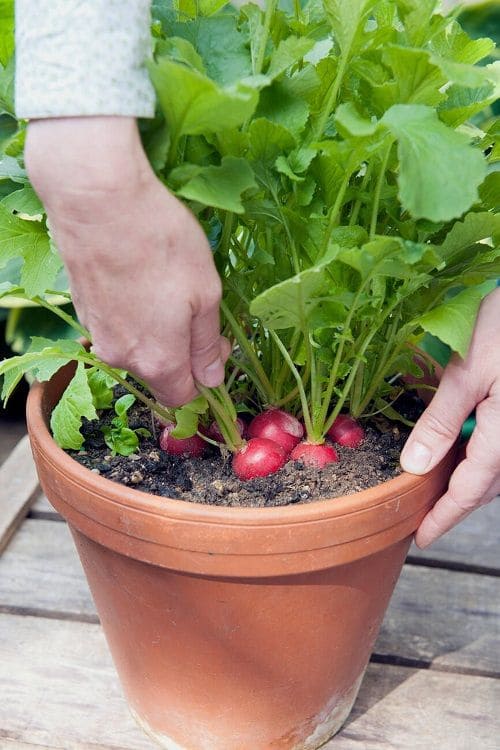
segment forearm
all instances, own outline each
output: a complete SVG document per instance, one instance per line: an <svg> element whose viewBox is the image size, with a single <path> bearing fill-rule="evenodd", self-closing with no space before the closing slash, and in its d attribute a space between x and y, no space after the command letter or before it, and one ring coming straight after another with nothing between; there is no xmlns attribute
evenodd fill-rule
<svg viewBox="0 0 500 750"><path fill-rule="evenodd" d="M127 117L96 116L92 117L55 118L32 120L28 125L25 149L25 161L30 180L47 209L63 207L72 211L80 206L88 211L91 205L104 197L109 202L110 195L127 186L140 184L142 176L151 172L142 147L135 118Z"/></svg>
<svg viewBox="0 0 500 750"><path fill-rule="evenodd" d="M142 117L153 117L155 97L147 72L145 62L150 53L150 0L16 0L16 114L21 119L99 115L116 115Z"/></svg>

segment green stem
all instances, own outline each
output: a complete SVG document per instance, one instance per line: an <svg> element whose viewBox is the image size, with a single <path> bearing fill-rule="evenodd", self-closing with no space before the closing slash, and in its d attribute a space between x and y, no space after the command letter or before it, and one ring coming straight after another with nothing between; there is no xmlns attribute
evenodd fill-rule
<svg viewBox="0 0 500 750"><path fill-rule="evenodd" d="M216 391L219 397L222 404L229 415L233 423L235 423L237 419L237 415L235 407L233 402L230 396L224 383L212 390Z"/></svg>
<svg viewBox="0 0 500 750"><path fill-rule="evenodd" d="M253 371L253 377L259 389L266 400L269 404L273 404L275 399L275 394L272 386L255 351L251 345L245 333L242 329L224 301L221 301L221 308L225 316L231 327L232 332L241 349L244 353L251 364Z"/></svg>
<svg viewBox="0 0 500 750"><path fill-rule="evenodd" d="M361 198L358 198L355 203L350 217L349 224L351 226L356 225L361 207L363 202ZM370 162L368 165L360 187L360 190L363 194L365 190L371 177L372 166Z"/></svg>
<svg viewBox="0 0 500 750"><path fill-rule="evenodd" d="M235 423L224 407L215 393L215 389L208 388L196 382L196 387L205 398L209 404L226 443L228 448L235 453L244 443L238 431Z"/></svg>
<svg viewBox="0 0 500 750"><path fill-rule="evenodd" d="M53 305L46 300L40 297L36 297L32 299L40 306L50 311L64 321L82 336L91 342L91 337L90 332L75 320L67 313L62 310L57 305Z"/></svg>
<svg viewBox="0 0 500 750"><path fill-rule="evenodd" d="M379 386L384 377L386 376L389 364L399 353L404 343L394 347L394 341L397 336L400 316L396 315L394 320L389 330L387 338L387 343L380 358L379 365L375 373L370 379L370 386L364 396L361 400L357 408L357 414L352 414L355 416L362 413L371 401Z"/></svg>
<svg viewBox="0 0 500 750"><path fill-rule="evenodd" d="M318 374L317 363L315 349L312 343L310 336L306 336L306 347L311 380L310 388L311 400L311 416L314 436L317 436L318 419L321 409L321 392Z"/></svg>
<svg viewBox="0 0 500 750"><path fill-rule="evenodd" d="M346 338L344 335L339 344L332 369L329 378L320 415L320 423L323 425L327 417L328 411L337 379L337 375L345 347ZM369 279L366 279L360 286L351 306L344 325L344 331L349 330L355 312L362 293Z"/></svg>
<svg viewBox="0 0 500 750"><path fill-rule="evenodd" d="M281 390L285 381L288 370L287 364L283 362L279 371L276 379L274 388L276 396L279 400L281 394ZM300 343L300 339L302 334L300 330L296 330L292 336L289 349L293 361L297 353L297 349Z"/></svg>
<svg viewBox="0 0 500 750"><path fill-rule="evenodd" d="M376 235L381 196L385 174L387 169L388 163L392 149L393 141L391 140L387 148L382 161L381 167L376 186L373 204L370 231L370 239L373 240Z"/></svg>
<svg viewBox="0 0 500 750"><path fill-rule="evenodd" d="M221 246L224 251L227 251L229 248L233 223L233 215L231 212L227 212L224 219L223 229L221 237Z"/></svg>
<svg viewBox="0 0 500 750"><path fill-rule="evenodd" d="M339 92L346 70L348 59L348 54L343 54L340 60L335 80L330 93L320 114L312 133L312 142L317 141L323 133L329 116L335 106Z"/></svg>
<svg viewBox="0 0 500 750"><path fill-rule="evenodd" d="M266 185L272 196L276 206L283 226L288 239L292 258L293 266L295 274L300 273L300 264L296 246L292 232L291 232L287 221L282 210L282 205L276 192L270 185Z"/></svg>
<svg viewBox="0 0 500 750"><path fill-rule="evenodd" d="M111 377L118 383L131 393L164 421L175 421L175 415L169 410L162 406L157 402L147 397L128 380L124 378L113 368L107 365L98 359L89 355L80 358L80 361L95 367L96 366Z"/></svg>
<svg viewBox="0 0 500 750"><path fill-rule="evenodd" d="M324 425L323 435L326 435L340 412L345 402L358 371L359 368L363 361L364 354L376 333L377 333L377 330L373 330L367 337L363 343L356 357L356 360L346 381L340 397L339 398L334 409Z"/></svg>
<svg viewBox="0 0 500 750"><path fill-rule="evenodd" d="M341 209L349 183L351 175L349 168L345 175L341 185L334 204L329 215L327 231L326 231L323 243L323 253L326 253L330 241L331 235L338 222Z"/></svg>
<svg viewBox="0 0 500 750"><path fill-rule="evenodd" d="M305 392L300 374L294 364L289 354L275 331L271 330L269 332L277 344L297 383L305 425L308 437L314 438L314 434L309 407L307 402L307 398Z"/></svg>
<svg viewBox="0 0 500 750"><path fill-rule="evenodd" d="M278 0L267 0L265 13L263 30L261 35L260 44L254 68L254 74L259 75L262 71L266 50L268 40L272 21L277 5Z"/></svg>

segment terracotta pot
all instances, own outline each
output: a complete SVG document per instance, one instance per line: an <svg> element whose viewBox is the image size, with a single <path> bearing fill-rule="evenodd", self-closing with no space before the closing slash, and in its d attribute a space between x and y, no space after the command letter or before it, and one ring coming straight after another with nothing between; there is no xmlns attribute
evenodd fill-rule
<svg viewBox="0 0 500 750"><path fill-rule="evenodd" d="M142 727L165 748L176 750L293 750L317 748L338 731L352 707L380 625L416 527L444 489L455 459L451 454L427 477L402 475L378 487L353 495L304 505L263 509L213 507L156 497L116 484L82 467L55 444L47 428L49 415L71 373L63 370L47 384L33 386L28 403L28 426L42 486L52 504L69 522L130 707Z"/></svg>

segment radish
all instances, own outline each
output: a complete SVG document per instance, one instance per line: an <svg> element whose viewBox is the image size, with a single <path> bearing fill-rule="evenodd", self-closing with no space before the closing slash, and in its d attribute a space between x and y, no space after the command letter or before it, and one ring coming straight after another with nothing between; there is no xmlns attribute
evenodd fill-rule
<svg viewBox="0 0 500 750"><path fill-rule="evenodd" d="M176 425L172 422L165 424L164 428L161 433L159 440L160 448L171 455L180 455L192 458L200 458L205 452L208 444L197 434L187 438L175 438L170 433L174 430Z"/></svg>
<svg viewBox="0 0 500 750"><path fill-rule="evenodd" d="M205 434L212 439L220 443L224 443L225 441L221 431L217 422L213 421L208 428ZM246 425L244 421L239 416L236 420L235 426L241 437L245 437Z"/></svg>
<svg viewBox="0 0 500 750"><path fill-rule="evenodd" d="M234 454L232 463L233 471L239 479L245 481L259 477L267 476L279 470L286 463L287 455L284 449L279 445L271 440L264 438L252 438L246 443Z"/></svg>
<svg viewBox="0 0 500 750"><path fill-rule="evenodd" d="M299 461L308 466L312 466L317 468L321 468L330 463L339 461L338 455L333 447L325 444L314 444L306 442L300 442L293 450L290 455L290 460Z"/></svg>
<svg viewBox="0 0 500 750"><path fill-rule="evenodd" d="M288 455L300 441L304 434L304 429L300 421L293 416L282 410L276 409L269 409L257 415L251 422L248 428L248 436L251 438L265 438L273 441L282 447Z"/></svg>
<svg viewBox="0 0 500 750"><path fill-rule="evenodd" d="M328 436L336 443L342 446L353 448L357 448L361 443L365 436L365 432L358 422L350 416L346 414L341 414L336 419L332 426L328 431Z"/></svg>

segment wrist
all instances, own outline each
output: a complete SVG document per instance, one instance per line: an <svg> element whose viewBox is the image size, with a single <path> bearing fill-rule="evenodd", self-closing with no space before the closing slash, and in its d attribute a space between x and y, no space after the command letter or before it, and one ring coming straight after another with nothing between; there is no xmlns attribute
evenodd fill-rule
<svg viewBox="0 0 500 750"><path fill-rule="evenodd" d="M143 181L150 168L143 150L135 118L103 116L97 117L56 118L29 121L25 149L26 168L32 184L46 206L81 200L82 195L97 196L103 193L109 194Z"/></svg>

